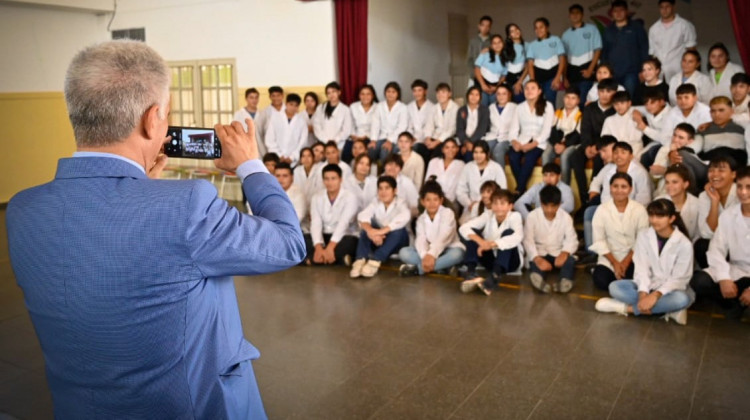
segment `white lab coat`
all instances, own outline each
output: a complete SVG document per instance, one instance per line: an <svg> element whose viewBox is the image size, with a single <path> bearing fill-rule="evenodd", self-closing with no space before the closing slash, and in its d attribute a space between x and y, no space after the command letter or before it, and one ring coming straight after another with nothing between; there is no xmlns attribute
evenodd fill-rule
<svg viewBox="0 0 750 420"><path fill-rule="evenodd" d="M273 114L271 123L266 134L265 142L268 152L276 153L281 157L287 157L292 159L292 165L296 164L299 158L300 150L308 142L308 128L303 116L299 114L294 115L291 120L284 114ZM281 121L272 121L276 119L281 119Z"/></svg>
<svg viewBox="0 0 750 420"><path fill-rule="evenodd" d="M636 123L633 119L633 108L631 107L623 116L616 113L606 118L602 127L601 135L612 135L619 141L625 142L632 146L634 159L638 159L643 148L643 142L642 138L643 134L637 127Z"/></svg>
<svg viewBox="0 0 750 420"><path fill-rule="evenodd" d="M305 172L304 166L300 165L295 167L293 172L294 178L294 184L298 186L304 193L307 198L307 202L309 203L311 198L314 193L313 189L314 183L314 177L319 174L317 166L321 163L315 163L311 168L309 174Z"/></svg>
<svg viewBox="0 0 750 420"><path fill-rule="evenodd" d="M446 248L456 248L465 249L465 247L458 238L456 221L454 212L445 206L441 206L436 213L434 218L430 219L427 211L423 212L416 221L416 237L414 245L420 258L424 258L428 253L437 259Z"/></svg>
<svg viewBox="0 0 750 420"><path fill-rule="evenodd" d="M386 101L378 104L377 112L373 120L373 125L372 132L376 133L376 137L371 140L387 140L394 144L397 143L398 137L401 133L408 130L409 124L409 115L407 107L402 101L397 101L390 110Z"/></svg>
<svg viewBox="0 0 750 420"><path fill-rule="evenodd" d="M677 14L669 26L667 26L659 19L650 27L648 32L649 46L649 55L655 56L661 60L662 64L662 74L667 81L674 75L681 72L681 60L686 49L697 47L697 36L695 28L693 24Z"/></svg>
<svg viewBox="0 0 750 420"><path fill-rule="evenodd" d="M314 245L323 244L323 234L331 234L331 241L340 242L344 235L358 236L358 229L355 221L357 214L358 207L357 198L351 192L344 188L341 188L333 204L329 201L328 192L324 190L319 192L313 196L310 209L311 220L310 227L310 232Z"/></svg>
<svg viewBox="0 0 750 420"><path fill-rule="evenodd" d="M397 196L401 198L406 202L408 206L415 214L418 207L419 201L419 193L416 187L411 179L400 173L396 179L397 185Z"/></svg>
<svg viewBox="0 0 750 420"><path fill-rule="evenodd" d="M706 221L708 215L710 211L711 201L706 192L704 191L700 193L698 200L698 229L700 237L704 239L713 239L714 233L708 225ZM726 204L722 205L719 201L719 215L721 216L724 210L728 209L735 204L739 203L736 193L736 184L733 183L726 200Z"/></svg>
<svg viewBox="0 0 750 420"><path fill-rule="evenodd" d="M441 104L436 104L433 108L431 117L427 124L425 136L438 140L441 142L456 135L456 122L459 107L451 98L444 112L440 105Z"/></svg>
<svg viewBox="0 0 750 420"><path fill-rule="evenodd" d="M377 140L377 133L373 133L373 120L377 117L378 103L371 104L369 110L365 111L360 101L358 101L351 104L350 110L352 117L352 135L359 137L364 136L371 140Z"/></svg>
<svg viewBox="0 0 750 420"><path fill-rule="evenodd" d="M295 210L298 216L303 232L309 232L308 201L303 190L297 185L293 184L285 191L287 195L292 203Z"/></svg>
<svg viewBox="0 0 750 420"><path fill-rule="evenodd" d="M627 172L631 177L634 184L629 197L646 206L651 202L652 192L652 183L650 175L642 165L635 161L631 161L628 168ZM617 166L613 163L609 163L602 168L595 178L593 178L590 184L589 192L601 193L601 202L603 203L611 200L610 185L610 179L614 176L617 171Z"/></svg>
<svg viewBox="0 0 750 420"><path fill-rule="evenodd" d="M636 201L629 200L624 212L620 214L612 199L597 208L593 220L593 242L589 249L599 255L597 264L605 266L611 270L612 266L605 255L610 253L618 260L622 260L634 247L638 232L649 227L648 215L644 206Z"/></svg>
<svg viewBox="0 0 750 420"><path fill-rule="evenodd" d="M535 112L529 106L526 101L517 106L510 128L509 137L510 140L517 140L519 143L524 144L534 141L538 142L537 148L544 150L547 148L548 141L555 117L554 106L550 103L546 101L545 111L542 116L537 116ZM540 96L539 100L544 100Z"/></svg>
<svg viewBox="0 0 750 420"><path fill-rule="evenodd" d="M457 185L466 162L456 159L454 159L446 169L445 167L444 158L435 158L430 160L424 180L428 180L432 175L436 176L436 181L440 184L447 199L455 202Z"/></svg>
<svg viewBox="0 0 750 420"><path fill-rule="evenodd" d="M512 249L517 247L521 261L523 261L524 255L523 239L524 235L523 222L520 214L516 212L512 211L508 213L502 223L498 223L495 214L491 211L487 211L477 217L470 220L460 226L459 233L467 241L471 234L475 234L474 229L482 229L481 236L486 240L495 242L497 247L493 252L496 256L497 250L505 250ZM501 238L502 232L510 228L514 233Z"/></svg>
<svg viewBox="0 0 750 420"><path fill-rule="evenodd" d="M323 168L329 164L325 161L317 164L315 173L312 177L310 187L310 191L312 195L313 195L321 191L325 190L325 186L323 180ZM349 165L344 162L339 162L338 165L342 171L342 187L343 189L345 179L353 173Z"/></svg>
<svg viewBox="0 0 750 420"><path fill-rule="evenodd" d="M523 245L529 262L538 256L544 257L548 255L557 257L564 251L572 255L578 250L578 239L574 226L572 217L563 209L559 208L553 220L548 220L544 214L543 209L538 208L529 213L525 224Z"/></svg>
<svg viewBox="0 0 750 420"><path fill-rule="evenodd" d="M392 231L407 227L411 220L411 212L404 200L396 197L389 207L386 208L385 204L378 199L374 200L358 214L357 219L360 224L365 223L374 223L380 228L388 227Z"/></svg>
<svg viewBox="0 0 750 420"><path fill-rule="evenodd" d="M688 231L689 237L693 243L700 238L698 223L699 211L699 199L695 196L693 194L687 193L687 198L682 208L678 210L680 216ZM671 197L666 194L656 198L663 198L672 201Z"/></svg>
<svg viewBox="0 0 750 420"><path fill-rule="evenodd" d="M423 142L429 131L428 125L433 114L435 105L427 99L420 109L417 106L416 101L410 102L407 107L409 116L409 126L408 131L414 136L417 143Z"/></svg>
<svg viewBox="0 0 750 420"><path fill-rule="evenodd" d="M698 99L702 103L706 104L710 103L713 86L709 77L705 74L699 71L695 71L684 83L682 79L683 77L682 72L674 75L669 81L669 101L672 106L677 106L676 99L676 91L679 86L685 83L689 83L694 85L697 91Z"/></svg>
<svg viewBox="0 0 750 420"><path fill-rule="evenodd" d="M512 124L516 117L517 104L510 102L503 109L502 115L498 110L496 105L490 105L490 129L483 139L487 141L496 140L499 142L510 140L510 132Z"/></svg>
<svg viewBox="0 0 750 420"><path fill-rule="evenodd" d="M707 258L709 267L705 270L717 283L722 280L737 280L744 277L750 277L750 230L742 213L741 204L735 204L722 213L719 218L719 224L707 252Z"/></svg>
<svg viewBox="0 0 750 420"><path fill-rule="evenodd" d="M465 165L461 173L456 189L456 198L461 205L468 209L469 204L481 200L481 185L486 181L494 181L503 189L507 188L507 182L504 168L494 161L489 161L482 174L480 176L480 171L475 161L471 161Z"/></svg>
<svg viewBox="0 0 750 420"><path fill-rule="evenodd" d="M637 237L633 255L634 273L633 280L636 284L639 292L649 293L653 291L657 291L664 295L674 291L687 291L693 272L693 249L691 241L679 230L675 229L664 245L661 253L659 252L656 231L651 227L640 232Z"/></svg>
<svg viewBox="0 0 750 420"><path fill-rule="evenodd" d="M641 112L646 119L648 124L642 133L663 146L670 144L674 127L666 127L667 120L667 116L672 108L667 103L664 108L660 113L655 116L649 113L645 109Z"/></svg>
<svg viewBox="0 0 750 420"><path fill-rule="evenodd" d="M260 154L263 155L266 153L265 143L265 138L269 125L273 120L271 117L276 114L285 115L285 106L283 103L279 110L270 105L258 112L254 121L256 124L256 130L260 140L259 143L259 147L264 147Z"/></svg>
<svg viewBox="0 0 750 420"><path fill-rule="evenodd" d="M405 160L401 173L411 179L417 189L421 188L425 172L425 166L423 158L416 152L411 152L409 159Z"/></svg>
<svg viewBox="0 0 750 420"><path fill-rule="evenodd" d="M360 183L353 173L344 179L344 187L348 189L358 197L358 211L362 210L370 203L377 198L377 177L370 175L365 178L363 186L360 186Z"/></svg>
<svg viewBox="0 0 750 420"><path fill-rule="evenodd" d="M726 67L721 75L718 84L715 77L716 74L715 69L711 69L709 73L709 81L711 82L712 90L710 96L711 98L719 96L724 96L732 99L730 88L731 88L731 79L735 74L744 72L743 66L728 62Z"/></svg>
<svg viewBox="0 0 750 420"><path fill-rule="evenodd" d="M352 133L352 116L348 106L340 102L335 108L330 118L326 118L325 111L327 102L319 105L313 117L313 123L315 136L321 141L325 143L332 140L337 143L339 150L343 150L346 141Z"/></svg>

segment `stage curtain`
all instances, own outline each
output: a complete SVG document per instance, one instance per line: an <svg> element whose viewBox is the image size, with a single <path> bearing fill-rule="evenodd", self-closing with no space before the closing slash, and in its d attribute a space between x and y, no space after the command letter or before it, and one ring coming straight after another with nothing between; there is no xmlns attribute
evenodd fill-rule
<svg viewBox="0 0 750 420"><path fill-rule="evenodd" d="M368 0L335 0L335 15L337 50L339 82L342 87L342 101L347 104L356 101L357 89L367 82L368 50Z"/></svg>
<svg viewBox="0 0 750 420"><path fill-rule="evenodd" d="M733 25L735 37L744 67L748 71L750 71L750 26L747 25L750 23L750 1L746 0L727 0L729 10Z"/></svg>

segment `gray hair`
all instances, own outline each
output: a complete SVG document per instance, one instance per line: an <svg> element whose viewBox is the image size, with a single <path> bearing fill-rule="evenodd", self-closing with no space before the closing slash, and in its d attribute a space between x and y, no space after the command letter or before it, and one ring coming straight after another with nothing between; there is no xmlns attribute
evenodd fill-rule
<svg viewBox="0 0 750 420"><path fill-rule="evenodd" d="M78 53L73 59L67 71L64 88L69 117L74 130L76 141L79 146L97 147L110 145L123 140L133 132L146 110L155 105L159 106L159 118L166 118L165 112L169 97L170 71L164 60L151 48L142 42L126 40L119 40L100 43L86 48Z"/></svg>

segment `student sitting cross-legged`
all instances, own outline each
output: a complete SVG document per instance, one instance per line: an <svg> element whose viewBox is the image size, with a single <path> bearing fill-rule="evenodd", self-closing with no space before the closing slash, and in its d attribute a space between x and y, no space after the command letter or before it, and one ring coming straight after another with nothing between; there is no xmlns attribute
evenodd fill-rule
<svg viewBox="0 0 750 420"><path fill-rule="evenodd" d="M454 212L443 205L444 195L440 184L433 180L427 180L420 191L420 201L425 210L416 221L416 238L413 246L401 248L399 256L403 263L399 270L401 275L421 275L448 269L462 262L464 257L464 246L457 237L456 220Z"/></svg>
<svg viewBox="0 0 750 420"><path fill-rule="evenodd" d="M464 262L467 266L466 279L461 285L461 292L468 293L478 288L488 296L496 289L502 275L519 270L523 257L523 222L519 213L513 211L513 203L512 194L506 190L498 190L491 196L492 212L486 212L460 226L459 233L466 248ZM486 279L479 276L476 271L476 267L480 263L487 269L488 274Z"/></svg>
<svg viewBox="0 0 750 420"><path fill-rule="evenodd" d="M626 173L618 172L611 177L609 182L612 199L604 203L598 207L593 219L593 242L589 249L599 255L596 267L593 272L593 280L595 285L603 290L608 290L610 282L626 278L633 278L633 250L638 232L648 227L648 215L643 205L629 197L633 186L633 179Z"/></svg>
<svg viewBox="0 0 750 420"><path fill-rule="evenodd" d="M356 216L362 230L361 231L355 259L350 272L350 278L365 277L372 277L377 274L382 262L386 260L391 254L396 253L403 247L408 245L409 238L406 229L411 220L411 211L405 202L397 196L397 186L396 181L392 176L384 175L378 178L378 197Z"/></svg>
<svg viewBox="0 0 750 420"><path fill-rule="evenodd" d="M685 227L673 203L666 199L657 199L648 205L647 212L651 227L640 232L637 237L633 257L633 261L635 268L632 279L623 279L612 282L608 287L612 298L600 298L596 304L596 309L601 312L611 312L625 315L632 314L637 315L664 314L667 320L671 319L681 325L685 325L687 321L687 309L694 300L694 294L689 284L693 269L692 246Z"/></svg>
<svg viewBox="0 0 750 420"><path fill-rule="evenodd" d="M572 289L575 266L575 261L572 255L578 248L578 241L572 218L569 213L561 208L562 196L560 189L553 185L545 185L539 193L541 206L531 212L526 220L523 245L528 254L529 266L531 271L530 279L533 286L544 293L549 293L551 289L563 293L567 293ZM558 281L553 282L552 286L545 282L544 275L556 269L560 270Z"/></svg>
<svg viewBox="0 0 750 420"><path fill-rule="evenodd" d="M740 319L750 303L750 250L748 246L750 238L750 167L743 167L737 171L736 182L736 190L739 203L728 208L719 216L718 227L714 234L707 252L708 268L704 271L696 271L691 281L691 285L699 297L714 300L724 310L727 317L731 319Z"/></svg>

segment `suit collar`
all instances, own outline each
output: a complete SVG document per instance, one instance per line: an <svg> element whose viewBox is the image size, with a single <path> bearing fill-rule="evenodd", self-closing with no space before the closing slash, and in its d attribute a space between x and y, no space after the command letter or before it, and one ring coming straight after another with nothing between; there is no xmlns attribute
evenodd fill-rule
<svg viewBox="0 0 750 420"><path fill-rule="evenodd" d="M76 157L59 159L57 172L55 178L60 179L87 178L111 177L114 178L125 178L146 179L147 177L144 173L130 163L115 158L105 157Z"/></svg>

